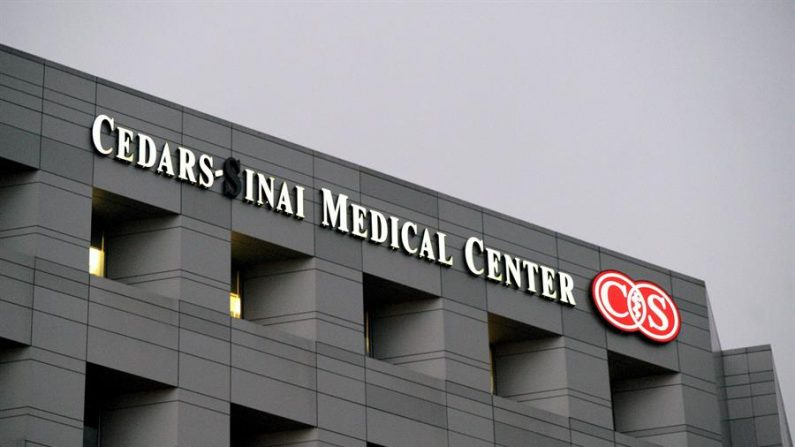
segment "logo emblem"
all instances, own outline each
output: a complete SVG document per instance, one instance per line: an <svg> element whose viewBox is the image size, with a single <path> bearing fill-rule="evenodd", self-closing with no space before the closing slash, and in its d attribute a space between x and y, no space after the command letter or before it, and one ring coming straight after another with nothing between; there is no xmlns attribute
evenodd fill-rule
<svg viewBox="0 0 795 447"><path fill-rule="evenodd" d="M648 281L634 281L623 273L613 270L607 270L598 274L593 280L591 290L594 303L601 314L611 325L624 332L632 332L639 331L648 338L656 342L663 343L669 342L676 338L681 328L681 319L677 306L669 295L660 286Z"/></svg>

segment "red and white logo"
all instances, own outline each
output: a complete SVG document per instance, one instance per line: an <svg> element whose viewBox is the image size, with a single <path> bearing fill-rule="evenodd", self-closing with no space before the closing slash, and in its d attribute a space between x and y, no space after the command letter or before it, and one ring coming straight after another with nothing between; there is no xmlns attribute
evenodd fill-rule
<svg viewBox="0 0 795 447"><path fill-rule="evenodd" d="M669 295L660 286L648 281L634 281L623 273L613 270L607 270L598 274L593 280L591 290L594 303L601 314L608 322L618 329L627 332L639 331L648 338L659 343L666 343L676 338L681 328L681 319L677 306Z"/></svg>

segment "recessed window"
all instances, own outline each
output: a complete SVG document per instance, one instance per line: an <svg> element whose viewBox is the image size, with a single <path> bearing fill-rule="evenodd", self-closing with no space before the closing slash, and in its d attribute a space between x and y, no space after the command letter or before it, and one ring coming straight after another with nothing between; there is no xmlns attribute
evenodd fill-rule
<svg viewBox="0 0 795 447"><path fill-rule="evenodd" d="M314 294L314 283L311 279L311 272L306 264L312 258L286 248L269 243L238 232L233 232L231 236L231 270L229 302L231 317L255 322L259 324L276 326L300 336L307 336L301 332L305 325L305 318L296 310L298 305Z"/></svg>
<svg viewBox="0 0 795 447"><path fill-rule="evenodd" d="M640 438L647 436L650 431L666 426L673 425L672 420L676 418L670 406L659 405L660 401L673 402L677 400L676 396L681 394L680 385L676 385L675 372L657 365L651 364L635 358L608 351L608 358L611 395L614 425L616 431ZM644 412L638 412L637 408L644 408Z"/></svg>
<svg viewBox="0 0 795 447"><path fill-rule="evenodd" d="M303 423L287 418L233 403L230 406L230 447L287 445L304 445L313 428Z"/></svg>
<svg viewBox="0 0 795 447"><path fill-rule="evenodd" d="M489 313L488 319L491 383L492 394L531 404L540 408L548 409L546 403L539 401L540 397L547 397L548 391L565 387L565 384L547 383L541 379L551 377L547 372L552 368L556 368L556 359L550 356L554 351L547 348L559 337L544 330L504 317Z"/></svg>
<svg viewBox="0 0 795 447"><path fill-rule="evenodd" d="M92 195L91 236L89 251L88 271L92 275L129 283L135 283L135 278L141 275L141 267L145 267L147 263L130 261L134 259L150 259L153 253L159 250L159 241L152 236L151 226L145 230L140 229L152 224L153 218L174 217L172 213L135 200L99 189L94 187Z"/></svg>
<svg viewBox="0 0 795 447"><path fill-rule="evenodd" d="M83 426L83 447L101 447L117 445L136 445L134 441L139 440L142 433L157 426L158 418L162 417L163 407L157 408L159 402L168 402L167 394L174 388L167 385L142 377L90 363L86 363ZM141 404L149 398L151 405Z"/></svg>
<svg viewBox="0 0 795 447"><path fill-rule="evenodd" d="M367 356L413 369L430 375L443 376L444 372L443 365L443 321L440 298L426 292L415 289L381 278L365 274L363 278L363 293L364 297L363 310L364 349Z"/></svg>

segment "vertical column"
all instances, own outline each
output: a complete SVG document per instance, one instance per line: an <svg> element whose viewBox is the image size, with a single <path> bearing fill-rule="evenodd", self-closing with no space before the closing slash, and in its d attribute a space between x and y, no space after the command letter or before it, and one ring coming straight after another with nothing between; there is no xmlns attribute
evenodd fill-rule
<svg viewBox="0 0 795 447"><path fill-rule="evenodd" d="M609 354L606 348L606 324L593 305L590 291L591 281L600 271L599 247L583 241L558 234L555 239L558 259L558 268L572 276L574 283L573 295L577 304L573 307L564 306L561 310L563 336L572 352L568 355L567 364L572 395L571 408L572 417L585 423L579 425L581 431L580 436L597 436L602 428L614 429L612 410L609 364ZM589 432L591 425L598 426Z"/></svg>
<svg viewBox="0 0 795 447"><path fill-rule="evenodd" d="M496 373L495 381L497 394L545 410L603 427L612 427L612 420L610 402L610 386L606 353L579 342L561 337L550 337L541 339L500 344L495 348L494 357Z"/></svg>
<svg viewBox="0 0 795 447"><path fill-rule="evenodd" d="M157 390L123 394L116 397L110 401L103 407L100 423L101 445L109 445L127 447L153 445L180 445L178 434L179 404L176 400L177 390L172 389Z"/></svg>
<svg viewBox="0 0 795 447"><path fill-rule="evenodd" d="M317 363L318 429L314 430L318 445L347 445L358 447L366 447L366 404L364 354L365 350L363 297L362 252L364 243L319 225L317 221L322 220L322 211L318 203L315 208L314 240L317 271L316 280L318 318L317 331ZM356 166L341 161L314 156L313 161L314 186L316 191L323 187L347 195L357 203L360 199L360 174Z"/></svg>
<svg viewBox="0 0 795 447"><path fill-rule="evenodd" d="M362 319L362 293L361 274L344 266L316 258L303 258L259 265L245 272L243 317L247 320L316 341L317 345L317 429L296 430L266 437L271 442L296 442L300 445L365 445L365 418ZM359 376L358 381L350 376Z"/></svg>
<svg viewBox="0 0 795 447"><path fill-rule="evenodd" d="M316 258L317 339L317 432L318 446L346 445L364 447L366 438L365 376L364 365L363 309L362 272L335 263Z"/></svg>
<svg viewBox="0 0 795 447"><path fill-rule="evenodd" d="M315 339L317 331L314 323L315 311L316 273L313 268L314 261L308 257L295 260L275 261L255 265L241 272L243 283L243 319L267 326L272 326L305 338Z"/></svg>
<svg viewBox="0 0 795 447"><path fill-rule="evenodd" d="M694 389L695 383L682 374L663 374L634 378L613 383L613 403L615 411L616 430L653 443L665 446L698 445L718 446L723 445L719 424L717 402L705 390ZM717 432L700 428L713 423Z"/></svg>
<svg viewBox="0 0 795 447"><path fill-rule="evenodd" d="M372 352L375 358L475 389L487 391L489 387L488 348L486 312L466 306L452 299L437 297L428 298L407 296L405 301L395 302L370 308Z"/></svg>
<svg viewBox="0 0 795 447"><path fill-rule="evenodd" d="M363 440L358 440L346 437L337 433L317 428L301 428L303 429L289 430L280 432L270 433L256 437L238 445L241 447L280 447L286 446L295 447L334 447L339 446L362 447L366 447L367 443Z"/></svg>
<svg viewBox="0 0 795 447"><path fill-rule="evenodd" d="M446 249L453 261L453 266L441 268L441 289L444 326L444 353L446 357L446 380L464 387L460 389L491 393L491 362L489 348L489 334L486 291L486 280L470 273L467 268L463 251L467 238L474 236L482 239L483 231L482 212L468 204L449 198L439 197L439 230L446 234Z"/></svg>
<svg viewBox="0 0 795 447"><path fill-rule="evenodd" d="M185 301L225 314L229 313L229 283L230 271L228 231L186 216L164 216L135 220L128 220L106 230L106 243L107 277L166 296Z"/></svg>
<svg viewBox="0 0 795 447"><path fill-rule="evenodd" d="M353 352L363 353L362 320L362 285L359 273L342 266L316 258L302 258L258 265L244 272L244 290L243 313L245 319L259 324L276 327L290 333Z"/></svg>
<svg viewBox="0 0 795 447"><path fill-rule="evenodd" d="M29 345L13 345L2 349L2 374L6 378L4 388L10 391L0 405L7 413L0 437L4 441L28 441L50 445L81 446L82 442L84 375L85 371L88 276L87 272L91 198L89 187L79 182L43 171L28 171L4 177L1 188L4 197L0 201L0 246L28 260L23 263L33 266L32 289L24 290L17 281L3 292L18 295L7 299L19 305L25 300L30 306L30 340L16 340Z"/></svg>
<svg viewBox="0 0 795 447"><path fill-rule="evenodd" d="M767 345L723 351L721 356L724 367L724 382L726 395L728 434L731 438L732 445L754 446L777 445L789 446L790 436L778 381L775 372L771 347Z"/></svg>
<svg viewBox="0 0 795 447"><path fill-rule="evenodd" d="M20 253L4 249L0 249L0 306L0 339L13 342L29 345L31 341L32 312L34 272L34 259Z"/></svg>
<svg viewBox="0 0 795 447"><path fill-rule="evenodd" d="M372 330L370 339L374 357L396 365L400 365L439 378L445 378L445 359L442 353L444 346L444 324L440 298L423 298L397 302L393 304L374 306L369 309Z"/></svg>
<svg viewBox="0 0 795 447"><path fill-rule="evenodd" d="M488 316L486 309L486 284L482 279L461 271L464 267L460 265L455 265L449 269L442 270L442 291L441 306L443 318L443 351L446 361L446 369L445 376L447 380L470 389L488 393L491 392L491 369L490 362ZM452 247L463 246L464 242L454 235L448 235Z"/></svg>
<svg viewBox="0 0 795 447"><path fill-rule="evenodd" d="M230 275L230 237L228 228L231 204L215 190L205 191L191 185L154 177L139 185L135 197L148 198L146 203L167 207L162 209L144 208L144 212L136 214L139 203L127 203L127 215L112 221L105 233L107 278L177 300L178 311L178 343L176 388L147 392L128 393L116 399L108 410L114 416L103 423L103 431L112 434L113 445L167 445L224 446L230 443L230 332L229 309ZM159 204L150 189L164 187L168 203ZM136 434L130 434L129 424L137 425ZM166 209L183 211L178 215L169 213ZM112 163L104 168L116 169Z"/></svg>
<svg viewBox="0 0 795 447"><path fill-rule="evenodd" d="M6 51L0 51L0 83L3 87L0 91L0 158L34 168L38 168L40 164L41 135L43 100L43 86L44 69L43 64L29 60Z"/></svg>
<svg viewBox="0 0 795 447"><path fill-rule="evenodd" d="M317 349L317 420L319 445L345 445L364 447L366 439L366 402L364 356L318 342Z"/></svg>
<svg viewBox="0 0 795 447"><path fill-rule="evenodd" d="M176 398L178 405L177 410L179 419L178 432L179 445L203 447L226 446L230 441L230 430L231 344L231 332L229 315L182 300L180 304L179 353L179 388Z"/></svg>
<svg viewBox="0 0 795 447"><path fill-rule="evenodd" d="M100 446L108 445L116 447L139 447L157 445L219 446L229 445L229 432L228 405L210 405L218 408L209 409L201 397L180 389L158 389L124 393L116 396L103 405L100 423Z"/></svg>
<svg viewBox="0 0 795 447"><path fill-rule="evenodd" d="M230 445L231 338L229 293L230 289L232 200L222 194L223 181L217 179L208 191L185 182L181 186L182 268L180 312L179 344L178 445L209 447ZM182 144L199 152L213 156L214 168L220 170L225 159L231 155L231 124L208 116L184 110L183 115Z"/></svg>
<svg viewBox="0 0 795 447"><path fill-rule="evenodd" d="M90 236L91 191L90 186L42 171L29 171L5 176L0 184L0 207L2 211L0 219L0 246L86 272L88 264L88 247Z"/></svg>
<svg viewBox="0 0 795 447"><path fill-rule="evenodd" d="M0 374L3 378L4 391L0 401L0 411L3 415L0 425L0 442L4 445L27 441L42 445L61 445L69 447L81 447L83 442L83 417L84 363L67 356L60 355L35 347L7 347L0 350Z"/></svg>

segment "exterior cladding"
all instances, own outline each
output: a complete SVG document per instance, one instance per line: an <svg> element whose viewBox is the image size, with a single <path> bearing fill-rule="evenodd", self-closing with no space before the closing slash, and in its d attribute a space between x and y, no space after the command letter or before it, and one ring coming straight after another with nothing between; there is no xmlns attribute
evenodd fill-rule
<svg viewBox="0 0 795 447"><path fill-rule="evenodd" d="M98 371L127 373L114 385L144 380L148 387L124 387L102 402L101 445L266 446L654 446L792 446L769 347L714 351L704 282L527 223L2 46L0 54L0 445L83 446L87 416ZM247 166L307 188L307 219L299 221L222 196L220 181L210 191L148 173L95 154L89 135L94 118L103 113L154 138L158 146L167 141L215 156L217 165L232 155ZM684 321L678 340L660 346L608 329L591 305L588 288L592 278L603 269L618 269L635 278L651 279L672 294ZM319 226L321 187L346 194L356 203L445 232L456 265L447 269ZM492 247L566 271L575 277L577 306L571 308L471 276L465 269L459 247L473 234ZM276 314L257 323L228 317L228 298L235 233L286 248L303 256L274 264L250 278L273 278ZM92 203L104 192L156 207L158 214L121 222L112 237L117 261L108 264L108 279L86 273L92 227ZM382 317L394 338L383 338L388 361L365 356L363 306L372 277L407 287L425 297L383 311ZM548 334L497 348L494 355L513 366L496 374L512 392L491 394L489 327L494 318L509 318ZM626 364L641 365L654 373L617 378Z"/></svg>
<svg viewBox="0 0 795 447"><path fill-rule="evenodd" d="M780 445L788 447L793 446L786 419L784 408L774 368L772 352L769 346L756 347L727 350L722 352L723 370L724 377L722 385L727 404L728 419L732 445Z"/></svg>

